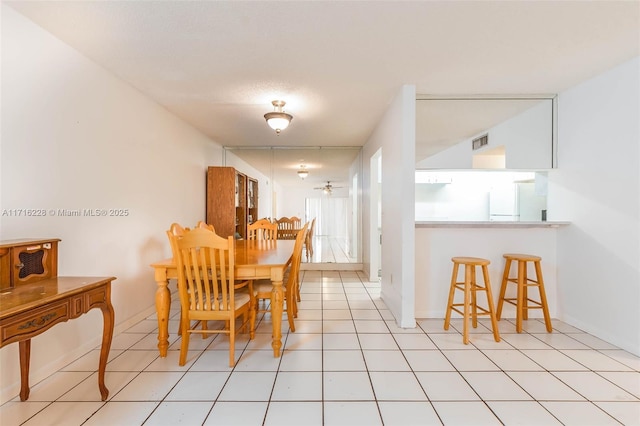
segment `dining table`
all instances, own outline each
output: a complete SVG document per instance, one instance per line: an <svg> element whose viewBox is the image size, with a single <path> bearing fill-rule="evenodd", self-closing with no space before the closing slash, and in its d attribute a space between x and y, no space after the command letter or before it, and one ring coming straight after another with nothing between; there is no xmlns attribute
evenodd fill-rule
<svg viewBox="0 0 640 426"><path fill-rule="evenodd" d="M271 297L271 307L273 332L272 333L272 345L274 357L279 357L282 344L281 340L282 334L281 328L284 300L284 293L283 280L285 271L293 254L295 240L235 240L234 254L235 258L235 280L246 280L271 279L273 286ZM157 285L155 300L158 323L158 348L161 357L166 357L169 344L168 322L171 303L171 293L169 289L169 280L178 278L177 263L172 257L151 264Z"/></svg>

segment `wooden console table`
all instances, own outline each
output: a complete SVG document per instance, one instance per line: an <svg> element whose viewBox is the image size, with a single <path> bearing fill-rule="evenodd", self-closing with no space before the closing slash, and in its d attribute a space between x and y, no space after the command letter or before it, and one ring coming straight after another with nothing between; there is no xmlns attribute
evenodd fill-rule
<svg viewBox="0 0 640 426"><path fill-rule="evenodd" d="M19 341L21 380L20 400L24 401L28 399L30 390L28 381L31 339L59 323L74 319L94 308L100 308L103 314L104 324L98 374L98 384L103 402L107 399L109 392L104 382L106 365L111 344L114 326L114 310L110 300L111 284L115 277L57 277L21 285L0 294L0 347Z"/></svg>

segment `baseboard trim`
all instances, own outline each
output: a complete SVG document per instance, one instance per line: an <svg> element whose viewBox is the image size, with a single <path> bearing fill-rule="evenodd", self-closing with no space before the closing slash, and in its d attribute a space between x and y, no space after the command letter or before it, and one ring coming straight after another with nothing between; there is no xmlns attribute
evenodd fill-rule
<svg viewBox="0 0 640 426"><path fill-rule="evenodd" d="M301 270L320 271L362 271L363 267L362 263L301 263Z"/></svg>

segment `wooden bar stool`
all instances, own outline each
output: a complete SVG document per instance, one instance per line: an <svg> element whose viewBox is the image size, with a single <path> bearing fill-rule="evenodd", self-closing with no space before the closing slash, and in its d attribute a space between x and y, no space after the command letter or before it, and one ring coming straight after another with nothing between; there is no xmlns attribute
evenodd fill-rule
<svg viewBox="0 0 640 426"><path fill-rule="evenodd" d="M462 315L464 319L463 326L463 340L464 344L468 344L469 340L468 325L470 315L471 316L473 328L477 328L477 315L486 315L490 316L495 341L499 343L500 339L496 317L493 307L493 302L487 265L491 262L486 259L471 257L452 257L453 270L444 327L445 331L449 329L452 310ZM478 306L476 294L478 290L486 292L488 307L487 309ZM453 303L456 289L464 291L464 302L457 304ZM484 286L480 286L477 282L476 277L476 266L481 266L483 276ZM458 282L458 272L460 265L465 265L464 281ZM463 311L457 308L463 306Z"/></svg>
<svg viewBox="0 0 640 426"><path fill-rule="evenodd" d="M519 334L522 330L522 319L528 319L528 309L542 309L547 331L552 333L552 327L550 319L542 274L540 265L541 257L533 255L523 254L504 254L503 256L506 260L501 286L500 294L497 309L497 315L498 321L501 317L503 303L506 302L516 306L516 330ZM508 282L517 283L517 294L515 298L506 298L505 295ZM540 301L532 300L528 294L528 287L538 287ZM536 274L535 281L527 276L527 262L533 262ZM517 276L509 277L512 261L517 261Z"/></svg>

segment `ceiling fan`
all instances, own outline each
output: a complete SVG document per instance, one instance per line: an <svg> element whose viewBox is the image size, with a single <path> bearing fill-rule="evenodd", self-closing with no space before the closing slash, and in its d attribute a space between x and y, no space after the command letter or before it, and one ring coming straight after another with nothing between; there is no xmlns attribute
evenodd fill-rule
<svg viewBox="0 0 640 426"><path fill-rule="evenodd" d="M319 190L323 190L324 193L328 195L330 195L331 194L333 189L335 189L344 188L340 186L333 186L330 181L327 181L327 184L322 187L316 187L313 189Z"/></svg>

